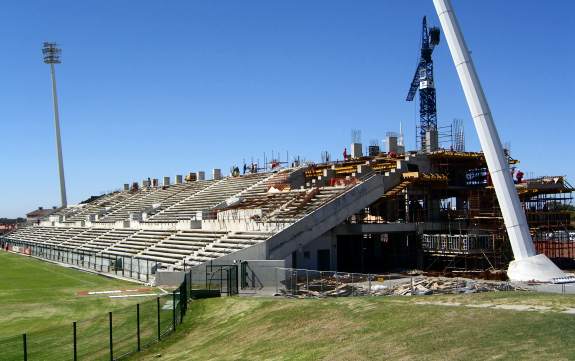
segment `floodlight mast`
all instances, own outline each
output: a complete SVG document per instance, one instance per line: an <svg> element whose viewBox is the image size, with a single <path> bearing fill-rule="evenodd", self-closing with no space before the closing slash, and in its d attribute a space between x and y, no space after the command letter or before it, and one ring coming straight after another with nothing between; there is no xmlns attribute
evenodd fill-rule
<svg viewBox="0 0 575 361"><path fill-rule="evenodd" d="M57 47L57 43L44 42L42 51L43 55L44 63L49 64L51 69L52 91L53 95L54 115L58 164L59 177L60 183L61 207L64 208L67 206L67 201L64 171L62 149L60 129L59 113L58 104L55 71L55 64L61 63L60 59L61 49Z"/></svg>
<svg viewBox="0 0 575 361"><path fill-rule="evenodd" d="M497 130L495 126L489 106L481 85L450 0L433 0L444 33L468 104L481 145L495 190L515 259L509 265L508 276L511 280L520 281L528 281L533 280L547 282L567 277L556 265L543 254L536 255L525 214L521 206Z"/></svg>

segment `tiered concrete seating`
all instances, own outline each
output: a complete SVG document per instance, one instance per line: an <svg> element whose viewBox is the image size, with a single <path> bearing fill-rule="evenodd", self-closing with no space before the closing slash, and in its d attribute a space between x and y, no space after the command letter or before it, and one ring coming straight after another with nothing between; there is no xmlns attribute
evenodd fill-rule
<svg viewBox="0 0 575 361"><path fill-rule="evenodd" d="M135 195L128 192L112 192L114 193L107 194L99 198L94 201L84 205L81 207L72 207L57 212L64 212L65 219L63 223L70 223L85 220L88 215L95 214L104 214Z"/></svg>
<svg viewBox="0 0 575 361"><path fill-rule="evenodd" d="M197 251L218 240L226 234L224 231L220 232L197 230L185 230L177 233L147 249L137 256L138 258L147 259L170 264L174 264L183 260Z"/></svg>
<svg viewBox="0 0 575 361"><path fill-rule="evenodd" d="M263 192L259 193L251 193L242 197L242 203L233 207L227 209L261 209L262 213L262 219L268 219L278 212L281 208L290 204L305 196L306 192L303 190L290 190L274 193Z"/></svg>
<svg viewBox="0 0 575 361"><path fill-rule="evenodd" d="M61 227L42 227L42 230L36 230L35 234L32 235L34 242L39 244L54 245L61 243L61 241L53 238L63 235L69 228Z"/></svg>
<svg viewBox="0 0 575 361"><path fill-rule="evenodd" d="M156 213L194 194L209 185L211 181L198 181L182 184L178 184L154 188L145 188L139 191L139 196L130 198L119 207L115 208L99 221L104 222L114 222L120 220L124 220L128 219L130 213L140 213L145 211L149 213Z"/></svg>
<svg viewBox="0 0 575 361"><path fill-rule="evenodd" d="M276 220L288 222L294 222L302 218L337 196L347 189L347 187L341 186L335 187L326 187L316 188L312 190L305 197L300 197L273 215L273 219Z"/></svg>
<svg viewBox="0 0 575 361"><path fill-rule="evenodd" d="M141 230L132 235L104 250L102 253L129 256L134 256L151 246L159 242L175 233L174 231L154 230Z"/></svg>
<svg viewBox="0 0 575 361"><path fill-rule="evenodd" d="M80 249L83 250L89 250L95 252L100 252L106 249L136 233L138 230L128 229L114 229L99 236L95 239L84 244Z"/></svg>
<svg viewBox="0 0 575 361"><path fill-rule="evenodd" d="M146 187L133 193L132 192L132 196L121 202L117 204L113 207L108 210L105 216L99 219L97 223L105 223L114 222L119 220L123 220L128 218L130 212L144 211L138 205L143 203L146 198L159 190L156 188ZM137 205L134 207L131 205Z"/></svg>
<svg viewBox="0 0 575 361"><path fill-rule="evenodd" d="M299 197L306 192L302 190L290 190L288 184L284 185L288 187L279 192L275 191L269 191L272 186L277 185L278 180L282 180L285 181L291 172L291 170L287 170L276 174L255 186L248 189L241 194L241 203L227 208L223 208L222 210L238 209L261 209L263 217L264 218L295 198Z"/></svg>
<svg viewBox="0 0 575 361"><path fill-rule="evenodd" d="M83 246L89 242L94 240L110 231L110 229L98 228L86 228L84 232L76 235L60 245L60 246L74 249L78 249Z"/></svg>
<svg viewBox="0 0 575 361"><path fill-rule="evenodd" d="M161 203L160 207L154 210L154 213L158 213L163 210L168 208L178 203L204 189L211 185L216 183L218 181L212 180L202 180L198 181L195 181L173 186L174 187L179 187L180 191L165 199Z"/></svg>
<svg viewBox="0 0 575 361"><path fill-rule="evenodd" d="M27 241L33 243L43 243L45 240L51 238L46 236L46 233L50 231L52 227L33 226L27 227L19 229L11 233L10 233L9 237L14 240Z"/></svg>
<svg viewBox="0 0 575 361"><path fill-rule="evenodd" d="M236 251L249 247L264 241L272 235L268 233L258 232L231 232L223 237L207 244L185 259L187 265L196 265L213 260ZM183 262L179 262L175 265L182 268Z"/></svg>
<svg viewBox="0 0 575 361"><path fill-rule="evenodd" d="M86 230L86 228L70 227L71 228L57 227L62 230L64 231L60 233L55 235L49 240L45 242L47 243L62 246L64 243L71 239L75 236L84 233Z"/></svg>
<svg viewBox="0 0 575 361"><path fill-rule="evenodd" d="M207 211L222 203L227 199L244 191L250 187L265 179L271 175L270 173L262 173L260 174L254 174L238 177L231 177L225 178L212 184L201 191L186 199L178 203L151 217L151 221L173 221L189 219L194 219L199 211Z"/></svg>

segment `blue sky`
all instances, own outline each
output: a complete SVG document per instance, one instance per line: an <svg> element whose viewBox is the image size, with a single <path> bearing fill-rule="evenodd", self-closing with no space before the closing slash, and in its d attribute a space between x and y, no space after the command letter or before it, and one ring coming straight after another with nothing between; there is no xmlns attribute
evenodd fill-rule
<svg viewBox="0 0 575 361"><path fill-rule="evenodd" d="M48 40L61 43L63 63L57 67L65 166L70 204L133 181L219 167L227 172L230 166L274 152L318 161L323 149L340 158L344 146L349 145L351 128L361 129L363 143L382 138L388 130L396 131L403 120L408 148L414 145L414 125L417 120L417 104L404 102L418 56L421 17L427 14L430 24L439 25L431 0L345 0L106 1L57 1L5 1L0 12L0 35L3 45L0 60L0 105L1 139L0 216L14 217L40 206L58 205L59 196L48 66L41 61L41 42ZM513 156L521 160L520 169L530 175L566 174L575 185L575 166L572 160L575 115L573 69L575 65L575 44L572 35L575 18L575 2L568 0L542 1L453 1L504 143L510 142ZM448 126L454 117L464 119L468 150L480 149L446 42L441 42L434 52L439 124Z"/></svg>

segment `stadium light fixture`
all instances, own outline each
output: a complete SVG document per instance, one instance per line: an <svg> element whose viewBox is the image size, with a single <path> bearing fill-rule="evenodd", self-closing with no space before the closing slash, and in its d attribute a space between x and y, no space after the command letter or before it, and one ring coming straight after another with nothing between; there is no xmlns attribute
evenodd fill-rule
<svg viewBox="0 0 575 361"><path fill-rule="evenodd" d="M48 42L44 42L42 50L44 63L49 64L51 72L52 87L54 110L54 119L56 136L56 140L58 163L58 167L60 184L61 204L63 208L67 206L67 202L65 182L63 160L60 127L58 104L56 85L55 64L60 64L61 62L60 58L61 50L56 43Z"/></svg>

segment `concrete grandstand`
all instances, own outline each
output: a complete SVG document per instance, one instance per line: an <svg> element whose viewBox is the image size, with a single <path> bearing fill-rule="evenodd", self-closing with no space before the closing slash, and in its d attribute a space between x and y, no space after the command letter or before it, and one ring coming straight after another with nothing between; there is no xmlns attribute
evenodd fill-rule
<svg viewBox="0 0 575 361"><path fill-rule="evenodd" d="M159 269L179 270L213 261L223 263L244 260L277 260L285 267L362 272L377 272L417 268L462 269L472 270L494 268L503 269L511 258L497 203L482 153L439 150L427 154L394 149L388 152L373 152L369 157L361 154L362 145L351 145L357 151L345 161L301 165L221 178L216 170L214 179L205 180L203 176L176 177L173 183L165 176L161 185L158 179L148 179L76 205L60 209L33 225L19 229L4 236L4 241L18 246L46 248L63 254L71 250L94 263L102 262L126 269L135 278L149 277ZM573 242L558 232L570 228L570 215L553 206L571 199L572 188L563 177L548 177L535 180L517 179L516 185L529 219L538 248L544 252L559 241L561 248L548 256L562 261L574 259ZM63 256L59 260L66 263L69 259ZM511 165L518 162L509 157Z"/></svg>

